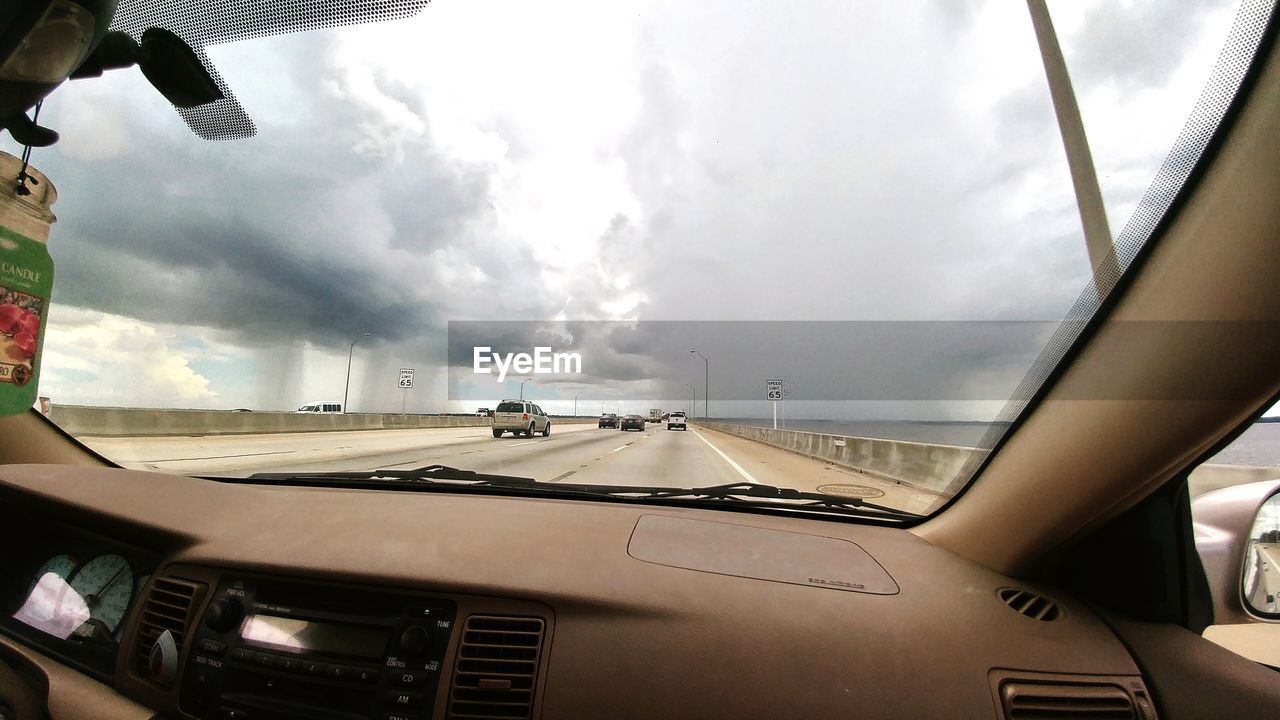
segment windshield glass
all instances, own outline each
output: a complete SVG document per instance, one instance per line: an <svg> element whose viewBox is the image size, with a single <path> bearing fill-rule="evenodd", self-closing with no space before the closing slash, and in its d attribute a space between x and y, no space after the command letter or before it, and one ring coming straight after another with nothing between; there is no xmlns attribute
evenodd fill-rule
<svg viewBox="0 0 1280 720"><path fill-rule="evenodd" d="M57 269L42 351L41 412L84 442L125 467L204 475L414 468L434 463L556 482L685 488L745 482L867 500L916 513L934 512L965 487L1022 412L1079 327L1118 277L1162 213L1149 192L1181 144L1241 15L1259 11L1247 1L1052 2L1038 25L1024 3L517 2L513 0L406 1L375 17L228 30L268 19L181 20L187 9L152 3L215 67L225 99L178 114L135 68L68 82L45 101L38 119L62 137L29 159L59 190L48 245ZM1091 159L1085 175L1067 159L1072 146ZM118 16L115 27L136 34L137 13ZM2 149L17 157L25 149L6 134ZM1063 129L1077 108L1084 135Z"/></svg>

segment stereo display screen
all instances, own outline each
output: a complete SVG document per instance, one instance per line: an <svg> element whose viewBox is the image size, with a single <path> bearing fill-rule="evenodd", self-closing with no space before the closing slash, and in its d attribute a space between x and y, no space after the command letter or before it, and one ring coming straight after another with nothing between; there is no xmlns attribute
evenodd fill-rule
<svg viewBox="0 0 1280 720"><path fill-rule="evenodd" d="M307 652L318 652L374 659L384 658L388 640L388 629L382 627L340 624L260 614L254 614L246 618L241 629L241 638L250 643Z"/></svg>

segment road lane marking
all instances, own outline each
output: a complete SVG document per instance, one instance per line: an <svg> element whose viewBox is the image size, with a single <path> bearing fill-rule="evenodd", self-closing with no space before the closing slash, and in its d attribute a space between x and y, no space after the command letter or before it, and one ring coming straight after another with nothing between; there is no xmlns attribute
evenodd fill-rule
<svg viewBox="0 0 1280 720"><path fill-rule="evenodd" d="M541 442L538 440L531 440L529 441L517 443L507 445L514 448L515 447L534 443L537 442Z"/></svg>
<svg viewBox="0 0 1280 720"><path fill-rule="evenodd" d="M754 477L740 466L726 454L704 437L696 430L694 430L695 435L705 443L736 470L748 483L755 484L760 484Z"/></svg>
<svg viewBox="0 0 1280 720"><path fill-rule="evenodd" d="M576 470L570 470L547 481L553 483L564 479L576 473Z"/></svg>
<svg viewBox="0 0 1280 720"><path fill-rule="evenodd" d="M633 442L629 442L608 452L611 453L617 452L623 450L632 445L634 441Z"/></svg>
<svg viewBox="0 0 1280 720"><path fill-rule="evenodd" d="M148 463L169 462L174 462L194 460L204 460L223 459L287 454L297 452L297 450L284 450L277 451L235 454L197 457L188 457L149 459L139 460L134 462Z"/></svg>

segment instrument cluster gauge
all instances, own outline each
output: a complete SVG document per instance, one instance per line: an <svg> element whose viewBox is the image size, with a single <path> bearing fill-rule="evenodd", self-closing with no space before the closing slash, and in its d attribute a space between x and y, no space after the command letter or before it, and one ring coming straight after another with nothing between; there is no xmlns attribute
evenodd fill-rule
<svg viewBox="0 0 1280 720"><path fill-rule="evenodd" d="M32 576L26 600L13 616L16 620L56 637L65 639L90 617L90 613L79 595L70 588L69 580L78 567L78 563L71 555L61 554L47 560Z"/></svg>
<svg viewBox="0 0 1280 720"><path fill-rule="evenodd" d="M89 621L85 623L89 627L78 630L76 634L92 636L100 634L112 635L123 621L134 594L134 573L128 561L120 555L107 554L98 556L84 563L70 578L70 586L84 601L90 614Z"/></svg>
<svg viewBox="0 0 1280 720"><path fill-rule="evenodd" d="M62 582L66 582L77 568L77 562L73 557L67 554L61 554L48 560L36 571L31 583L32 590L41 582L45 575L52 573Z"/></svg>

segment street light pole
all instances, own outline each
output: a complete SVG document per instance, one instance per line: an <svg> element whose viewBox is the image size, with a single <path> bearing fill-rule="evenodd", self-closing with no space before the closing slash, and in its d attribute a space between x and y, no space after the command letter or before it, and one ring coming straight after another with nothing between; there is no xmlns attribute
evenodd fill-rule
<svg viewBox="0 0 1280 720"><path fill-rule="evenodd" d="M688 383L683 384L691 390L691 398L690 415L696 417L696 387Z"/></svg>
<svg viewBox="0 0 1280 720"><path fill-rule="evenodd" d="M522 381L520 385L520 400L523 400L523 391L524 385L528 382L532 380L531 376Z"/></svg>
<svg viewBox="0 0 1280 720"><path fill-rule="evenodd" d="M578 399L582 393L577 393L574 398L574 409L573 416L575 419L578 415L577 411L578 405Z"/></svg>
<svg viewBox="0 0 1280 720"><path fill-rule="evenodd" d="M1113 242L1094 164L1077 101L1062 52L1045 0L1027 0L1035 34L1039 47L1075 193L1088 256L1097 292L1102 293L1101 279L1118 273L1113 252Z"/></svg>
<svg viewBox="0 0 1280 720"><path fill-rule="evenodd" d="M348 411L349 385L354 348L359 341L365 337L370 337L372 333L365 333L351 342L349 350L349 356L346 380L344 387L344 399L342 411L345 415Z"/></svg>
<svg viewBox="0 0 1280 720"><path fill-rule="evenodd" d="M704 408L703 421L708 420L709 414L709 361L707 357L695 349L691 349L690 354L696 354L704 360Z"/></svg>

